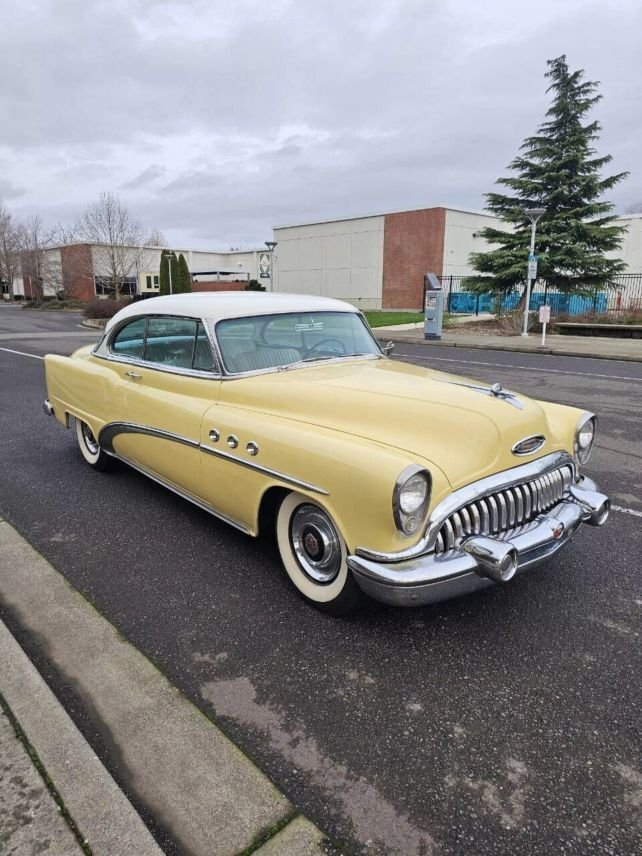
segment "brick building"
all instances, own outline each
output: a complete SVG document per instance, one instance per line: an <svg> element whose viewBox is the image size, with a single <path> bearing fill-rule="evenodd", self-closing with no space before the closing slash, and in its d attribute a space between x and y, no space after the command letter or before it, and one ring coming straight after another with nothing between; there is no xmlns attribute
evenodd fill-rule
<svg viewBox="0 0 642 856"><path fill-rule="evenodd" d="M37 295L33 280L37 277L42 283L44 297L63 291L67 297L79 300L90 300L97 296L108 296L113 292L110 272L112 268L108 256L113 251L108 246L97 244L78 243L48 249L36 255L23 253L21 260L22 275L14 282L14 295L28 299ZM174 249L176 254L183 253L194 281L193 291L244 289L249 279L259 279L267 289L271 289L271 273L270 254L264 249L219 251ZM159 247L120 247L115 250L118 258L116 266L123 279L122 294L158 293L161 251Z"/></svg>
<svg viewBox="0 0 642 856"><path fill-rule="evenodd" d="M496 218L483 213L459 208L438 206L416 210L395 212L330 221L274 227L274 238L278 243L273 290L308 292L346 299L365 309L395 308L416 309L422 305L424 274L430 271L438 275L460 275L473 273L467 260L471 252L485 249L489 246L478 234L484 226L506 227Z"/></svg>

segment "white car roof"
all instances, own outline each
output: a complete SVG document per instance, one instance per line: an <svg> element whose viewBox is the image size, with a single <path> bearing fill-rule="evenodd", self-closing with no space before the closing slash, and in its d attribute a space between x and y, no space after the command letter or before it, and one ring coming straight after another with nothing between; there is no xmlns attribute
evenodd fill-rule
<svg viewBox="0 0 642 856"><path fill-rule="evenodd" d="M216 322L223 319L292 312L311 312L328 311L357 313L359 310L352 305L343 301L319 296L268 292L236 291L225 292L203 292L161 296L138 301L119 311L106 325L106 332L127 318L155 314L163 314L194 317Z"/></svg>

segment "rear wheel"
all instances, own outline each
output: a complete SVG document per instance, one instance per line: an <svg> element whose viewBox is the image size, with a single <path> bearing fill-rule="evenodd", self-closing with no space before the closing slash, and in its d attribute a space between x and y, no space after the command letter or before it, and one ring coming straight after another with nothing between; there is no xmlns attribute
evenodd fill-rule
<svg viewBox="0 0 642 856"><path fill-rule="evenodd" d="M322 611L335 615L343 615L355 609L364 597L352 576L346 562L347 552L345 543L332 519L324 509L308 497L292 491L283 500L278 510L276 524L277 543L283 564L290 579L303 597Z"/></svg>
<svg viewBox="0 0 642 856"><path fill-rule="evenodd" d="M75 417L75 423L77 439L80 451L87 463L93 468L98 471L104 471L108 469L113 465L113 459L102 450L89 425Z"/></svg>

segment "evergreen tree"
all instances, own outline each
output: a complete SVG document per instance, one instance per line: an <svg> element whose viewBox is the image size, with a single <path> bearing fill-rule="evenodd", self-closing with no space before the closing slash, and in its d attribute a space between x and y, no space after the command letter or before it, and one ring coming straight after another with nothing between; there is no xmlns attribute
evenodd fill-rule
<svg viewBox="0 0 642 856"><path fill-rule="evenodd" d="M178 258L178 269L179 289L174 289L184 293L190 293L192 290L192 278L184 255L181 253Z"/></svg>
<svg viewBox="0 0 642 856"><path fill-rule="evenodd" d="M164 249L161 253L159 284L159 295L165 295L180 292L180 282L178 262L174 251ZM171 263L171 293L170 291L170 282L169 269Z"/></svg>
<svg viewBox="0 0 642 856"><path fill-rule="evenodd" d="M597 92L597 82L584 81L584 70L570 72L565 55L547 62L552 103L536 135L526 138L518 155L508 167L515 175L497 180L510 191L486 193L486 209L514 228L508 232L488 227L480 234L494 246L490 251L470 254L471 265L484 277L468 277L464 284L469 290L505 293L525 283L531 224L524 209L542 207L547 210L537 226L538 277L546 279L548 286L563 292L591 293L600 287L608 287L626 266L620 259L606 259L604 254L620 247L624 228L614 224L613 204L600 198L629 174L624 172L601 179L601 169L612 160L610 155L598 157L592 143L598 138L601 127L597 121L583 123L585 116L602 97Z"/></svg>

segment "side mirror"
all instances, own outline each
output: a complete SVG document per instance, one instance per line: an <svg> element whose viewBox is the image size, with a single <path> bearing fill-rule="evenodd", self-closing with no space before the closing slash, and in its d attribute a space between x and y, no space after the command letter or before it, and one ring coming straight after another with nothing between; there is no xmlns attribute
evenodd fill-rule
<svg viewBox="0 0 642 856"><path fill-rule="evenodd" d="M393 351L395 346L393 342L389 341L385 346L382 347L383 354L387 356L391 354Z"/></svg>

